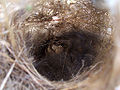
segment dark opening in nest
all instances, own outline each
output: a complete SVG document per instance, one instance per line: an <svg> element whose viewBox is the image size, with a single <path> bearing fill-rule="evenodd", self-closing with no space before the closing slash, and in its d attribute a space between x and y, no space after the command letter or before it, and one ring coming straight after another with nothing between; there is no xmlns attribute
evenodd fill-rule
<svg viewBox="0 0 120 90"><path fill-rule="evenodd" d="M88 32L82 31L78 32L72 31L74 32L68 32L63 34L59 36L44 36L46 35L37 36L37 40L33 41L31 51L30 51L35 60L33 64L39 73L44 76L50 80L55 80L57 81L62 80L66 80L64 81L71 79L77 74L77 75L81 73L86 69L90 69L88 68L93 64L98 52L98 48L100 45L100 37L94 34ZM41 41L41 36L42 36L42 40ZM43 39L44 37L44 41Z"/></svg>

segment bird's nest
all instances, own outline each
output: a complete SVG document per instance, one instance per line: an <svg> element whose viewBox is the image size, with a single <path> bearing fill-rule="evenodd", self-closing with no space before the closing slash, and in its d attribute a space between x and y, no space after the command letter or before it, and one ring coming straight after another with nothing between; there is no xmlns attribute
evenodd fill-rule
<svg viewBox="0 0 120 90"><path fill-rule="evenodd" d="M41 1L43 0L38 0L36 1L31 1L27 7L23 7L9 14L7 13L5 22L0 25L1 30L0 33L1 34L0 39L0 78L1 88L3 87L10 90L16 89L19 90L27 90L27 89L31 90L48 89L52 90L56 89L71 90L75 89L96 90L102 90L106 88L108 84L111 74L113 54L112 28L112 24L111 24L109 15L107 11L96 8L94 6L90 0L82 0L78 1L70 0L66 1L50 0Z"/></svg>

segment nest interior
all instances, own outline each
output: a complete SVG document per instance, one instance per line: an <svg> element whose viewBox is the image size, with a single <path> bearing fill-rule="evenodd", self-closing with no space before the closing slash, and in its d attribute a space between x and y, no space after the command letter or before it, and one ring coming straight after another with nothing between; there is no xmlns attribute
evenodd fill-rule
<svg viewBox="0 0 120 90"><path fill-rule="evenodd" d="M33 55L35 60L33 64L40 74L46 77L50 80L57 80L55 81L62 80L68 80L75 76L77 73L81 73L86 67L88 67L93 64L94 60L98 53L97 49L100 47L100 40L96 35L86 32L88 33L82 32L70 32L59 36L59 37L50 36L49 38L45 39L41 41L42 40L37 39L37 43L35 39L35 41L32 49L31 50L32 55ZM39 40L39 44L38 42Z"/></svg>

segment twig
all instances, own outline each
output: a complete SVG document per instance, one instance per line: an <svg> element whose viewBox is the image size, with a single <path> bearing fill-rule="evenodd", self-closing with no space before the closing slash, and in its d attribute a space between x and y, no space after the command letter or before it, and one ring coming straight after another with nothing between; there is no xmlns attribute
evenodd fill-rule
<svg viewBox="0 0 120 90"><path fill-rule="evenodd" d="M2 89L4 88L7 81L13 70L15 65L15 62L14 62L11 67L9 71L3 81L0 87L0 90L4 90ZM16 60L15 59L15 61L16 61Z"/></svg>

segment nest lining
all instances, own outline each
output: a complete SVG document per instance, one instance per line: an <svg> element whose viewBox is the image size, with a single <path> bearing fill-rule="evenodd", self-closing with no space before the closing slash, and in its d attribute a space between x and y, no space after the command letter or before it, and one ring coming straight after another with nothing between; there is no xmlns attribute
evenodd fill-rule
<svg viewBox="0 0 120 90"><path fill-rule="evenodd" d="M61 36L57 37L53 37L47 40L44 40L42 43L38 38L39 43L33 41L34 44L32 49L31 50L32 55L33 55L35 60L34 65L35 67L41 75L45 76L50 80L54 80L58 81L63 79L64 80L68 80L75 76L77 73L81 73L82 72L84 68L89 67L93 64L94 60L99 52L97 50L99 46L100 48L100 39L95 35L89 33L77 32L68 32L70 33L66 33ZM81 67L81 71L80 69ZM48 36L47 37L48 39Z"/></svg>

